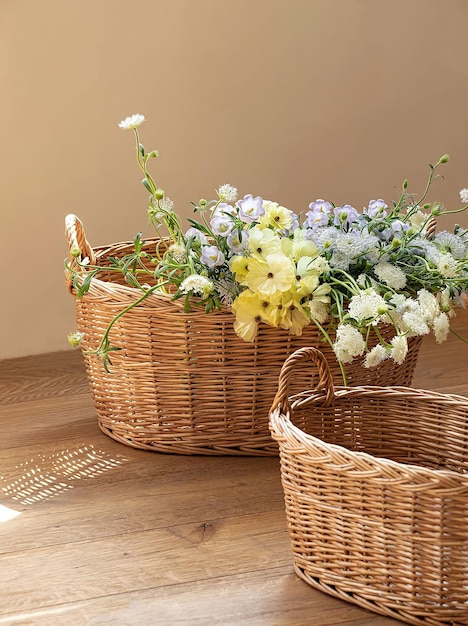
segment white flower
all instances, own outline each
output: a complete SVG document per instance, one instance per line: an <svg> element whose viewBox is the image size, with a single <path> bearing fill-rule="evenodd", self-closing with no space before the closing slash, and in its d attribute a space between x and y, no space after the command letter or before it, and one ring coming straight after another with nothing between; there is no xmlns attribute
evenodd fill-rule
<svg viewBox="0 0 468 626"><path fill-rule="evenodd" d="M366 356L364 362L364 366L367 368L375 367L388 357L388 352L382 344L377 344Z"/></svg>
<svg viewBox="0 0 468 626"><path fill-rule="evenodd" d="M434 241L440 248L444 252L450 253L453 257L457 259L461 259L465 257L466 253L466 245L461 237L449 232L445 231L441 231L435 236Z"/></svg>
<svg viewBox="0 0 468 626"><path fill-rule="evenodd" d="M444 278L452 278L456 277L457 273L457 265L456 261L452 255L448 253L440 255L437 265L437 269Z"/></svg>
<svg viewBox="0 0 468 626"><path fill-rule="evenodd" d="M229 184L224 184L219 187L218 194L220 200L227 203L231 202L235 202L237 200L238 192L237 188L234 187Z"/></svg>
<svg viewBox="0 0 468 626"><path fill-rule="evenodd" d="M432 325L433 321L440 313L440 307L437 298L430 292L423 289L418 292L418 301L420 306L420 310L421 314L426 322L430 325Z"/></svg>
<svg viewBox="0 0 468 626"><path fill-rule="evenodd" d="M368 290L352 297L348 307L349 316L359 322L365 322L369 320L379 320L380 316L384 314L388 310L388 306L383 297L378 294L374 289L368 289Z"/></svg>
<svg viewBox="0 0 468 626"><path fill-rule="evenodd" d="M168 197L165 197L163 200L159 201L159 205L160 209L168 213L169 213L173 212L174 208L174 204L172 200Z"/></svg>
<svg viewBox="0 0 468 626"><path fill-rule="evenodd" d="M464 188L466 189L463 189L459 192L461 201L463 203L468 203L468 189Z"/></svg>
<svg viewBox="0 0 468 626"><path fill-rule="evenodd" d="M334 345L333 348L338 360L344 363L350 363L355 356L359 356L363 354L365 350L365 343L361 333L355 328L349 324L342 324L337 327L336 338L337 340Z"/></svg>
<svg viewBox="0 0 468 626"><path fill-rule="evenodd" d="M135 128L140 125L145 121L144 115L138 114L134 114L126 118L119 123L119 127L126 130L130 129Z"/></svg>
<svg viewBox="0 0 468 626"><path fill-rule="evenodd" d="M80 331L76 331L69 333L69 334L67 338L69 343L74 347L78 347L81 343L85 335L85 333Z"/></svg>
<svg viewBox="0 0 468 626"><path fill-rule="evenodd" d="M186 251L184 247L178 244L173 244L168 248L167 252L177 263L181 263L185 261L186 259Z"/></svg>
<svg viewBox="0 0 468 626"><path fill-rule="evenodd" d="M378 278L392 289L397 290L403 289L406 285L407 280L404 272L399 267L387 262L379 262L374 268L375 273Z"/></svg>
<svg viewBox="0 0 468 626"><path fill-rule="evenodd" d="M403 314L402 318L407 327L410 331L411 335L421 336L429 333L429 328L424 318L420 312L414 311L407 311Z"/></svg>
<svg viewBox="0 0 468 626"><path fill-rule="evenodd" d="M440 313L435 319L433 323L433 330L435 338L437 343L443 343L447 338L450 328L449 318L446 313Z"/></svg>
<svg viewBox="0 0 468 626"><path fill-rule="evenodd" d="M319 256L314 259L314 260L310 262L309 266L308 266L310 270L314 270L315 271L320 275L324 273L329 271L330 268L328 262L324 257L320 256Z"/></svg>
<svg viewBox="0 0 468 626"><path fill-rule="evenodd" d="M408 345L406 337L397 335L393 337L391 341L392 347L390 354L391 358L398 364L401 365L405 359L408 351Z"/></svg>
<svg viewBox="0 0 468 626"><path fill-rule="evenodd" d="M204 276L196 274L192 274L182 281L179 288L181 292L187 294L191 292L194 294L205 296L209 295L213 290L214 287L212 282Z"/></svg>
<svg viewBox="0 0 468 626"><path fill-rule="evenodd" d="M327 320L329 312L329 305L325 303L314 299L308 302L311 317L315 322L316 320L319 324L323 324Z"/></svg>

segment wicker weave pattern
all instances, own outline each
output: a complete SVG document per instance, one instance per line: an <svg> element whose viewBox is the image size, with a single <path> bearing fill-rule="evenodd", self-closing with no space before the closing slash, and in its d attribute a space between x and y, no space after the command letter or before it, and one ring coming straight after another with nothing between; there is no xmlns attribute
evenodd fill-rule
<svg viewBox="0 0 468 626"><path fill-rule="evenodd" d="M112 330L112 343L121 347L121 351L112 354L113 366L108 374L97 357L85 354L86 367L97 410L99 426L107 434L125 444L144 449L185 454L276 455L278 449L268 430L268 412L276 390L279 373L285 358L300 347L314 345L325 352L337 381L342 380L340 370L333 353L314 325L307 326L302 337L294 337L284 331L261 324L254 343L246 343L234 333L232 312L224 311L207 314L195 307L192 313L185 314L181 303L159 293L150 295L143 303L120 318ZM122 283L122 276L102 271L84 298L75 300L78 329L85 333L84 349L95 349L112 318L134 300L140 292ZM347 372L350 384L411 384L421 338L412 339L409 355L401 367L389 361L371 370L355 364ZM121 256L132 252L131 241L93 249L98 266L110 256ZM315 369L298 373L292 390L308 388L314 383ZM73 246L75 235L86 241L79 221L75 216L72 230L66 230L69 246ZM155 241L148 241L147 250L154 250ZM382 329L384 336L390 333Z"/></svg>
<svg viewBox="0 0 468 626"><path fill-rule="evenodd" d="M353 388L334 385L326 360L321 353L306 347L290 357L281 372L278 392L269 417L272 433L280 448L282 481L296 573L314 587L372 610L412 624L451 625L468 623L468 398L400 387L386 388L367 386ZM317 389L288 397L291 379L305 359L315 361L319 370Z"/></svg>

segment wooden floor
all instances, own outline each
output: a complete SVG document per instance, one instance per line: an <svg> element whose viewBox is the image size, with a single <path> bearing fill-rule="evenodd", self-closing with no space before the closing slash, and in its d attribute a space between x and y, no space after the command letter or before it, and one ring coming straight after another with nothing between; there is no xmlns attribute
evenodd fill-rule
<svg viewBox="0 0 468 626"><path fill-rule="evenodd" d="M284 512L278 462L276 458L190 457L161 454L131 449L103 435L98 427L79 352L65 352L0 362L0 546L0 624L60 625L167 626L177 625L218 626L391 626L400 623L315 591L294 574ZM448 342L438 347L432 339L425 340L413 386L468 395L467 366L468 346L451 337ZM458 314L454 327L468 338L468 310Z"/></svg>

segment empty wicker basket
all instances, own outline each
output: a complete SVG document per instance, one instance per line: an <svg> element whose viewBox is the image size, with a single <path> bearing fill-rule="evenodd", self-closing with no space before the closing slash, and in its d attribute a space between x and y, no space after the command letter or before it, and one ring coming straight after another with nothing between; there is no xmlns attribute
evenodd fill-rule
<svg viewBox="0 0 468 626"><path fill-rule="evenodd" d="M81 299L75 298L77 329L85 334L83 345L85 362L98 416L98 423L104 433L127 445L155 451L192 454L276 455L278 449L268 430L268 412L276 391L279 372L286 357L301 346L314 345L324 351L337 381L342 380L338 364L330 347L313 324L306 327L302 337L295 337L280 329L262 324L255 342L246 344L233 330L233 314L228 310L207 314L196 307L191 314L184 313L183 304L162 293L155 293L118 320L111 332L112 343L122 349L112 355L113 367L106 373L100 359L85 352L96 347L113 317L141 295L140 291L124 283L122 275L103 272L93 279L88 293ZM357 363L347 369L349 384L411 384L421 340L413 338L406 361L400 367L388 360L380 368L367 369ZM69 249L75 246L96 265L105 265L109 256L120 257L133 251L132 241L92 249L86 238L82 225L76 216L70 214L66 221L66 233ZM312 368L298 375L293 388L299 390L311 386L315 373ZM153 251L157 240L146 241L145 249ZM382 327L382 334L389 337L390 331Z"/></svg>
<svg viewBox="0 0 468 626"><path fill-rule="evenodd" d="M281 371L278 391L270 415L270 428L280 448L282 481L296 573L315 588L374 611L412 624L443 625L468 624L468 398L397 387L385 388L373 386L352 387L335 386L325 356L312 348L303 348L289 357ZM290 381L303 366L310 367L310 360L318 366L319 380L316 389L289 396Z"/></svg>

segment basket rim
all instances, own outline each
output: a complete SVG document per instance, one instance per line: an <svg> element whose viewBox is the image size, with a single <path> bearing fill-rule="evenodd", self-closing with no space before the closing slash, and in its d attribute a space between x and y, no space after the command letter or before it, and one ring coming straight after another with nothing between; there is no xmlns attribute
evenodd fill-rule
<svg viewBox="0 0 468 626"><path fill-rule="evenodd" d="M328 443L319 438L309 434L293 423L291 419L291 411L294 407L294 401L304 398L312 403L317 402L325 397L322 392L315 393L311 390L289 396L289 407L286 415L278 405L270 412L269 421L272 434L279 436L279 429L287 427L294 436L304 447L304 451L311 447L334 451L354 465L356 460L362 460L375 467L377 465L390 478L395 479L395 471L400 475L429 479L430 484L419 485L420 488L430 489L437 488L433 478L449 480L455 483L452 487L447 486L442 490L468 490L468 474L452 470L428 468L420 465L400 462L361 451L353 451L339 444ZM335 398L341 399L354 396L358 398L361 394L382 396L382 392L389 396L400 396L415 397L420 396L423 401L433 400L448 404L465 405L468 414L468 398L457 394L448 394L422 389L399 386L385 387L368 385L351 387L335 386ZM365 471L353 467L352 472L365 475Z"/></svg>

